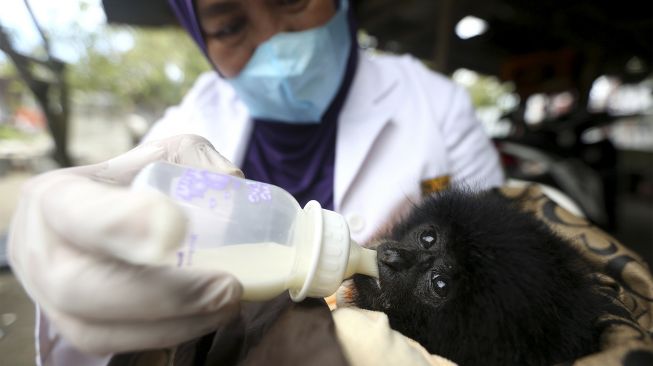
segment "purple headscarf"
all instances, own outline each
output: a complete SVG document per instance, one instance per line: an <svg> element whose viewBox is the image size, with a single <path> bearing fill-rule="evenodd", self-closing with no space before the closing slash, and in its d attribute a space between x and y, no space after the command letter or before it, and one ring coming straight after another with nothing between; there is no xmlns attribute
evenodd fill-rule
<svg viewBox="0 0 653 366"><path fill-rule="evenodd" d="M198 19L195 13L194 2L196 0L168 0L169 3L173 11L181 24L191 36L205 54L207 54L207 50L199 24Z"/></svg>

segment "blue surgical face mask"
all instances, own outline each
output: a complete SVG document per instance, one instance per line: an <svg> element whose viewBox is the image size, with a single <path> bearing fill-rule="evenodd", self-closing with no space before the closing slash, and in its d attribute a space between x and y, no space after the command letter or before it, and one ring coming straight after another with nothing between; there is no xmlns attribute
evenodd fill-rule
<svg viewBox="0 0 653 366"><path fill-rule="evenodd" d="M351 46L351 38L347 16L348 0L342 0L336 14L324 25L320 27L298 32L279 33L257 47L253 55L244 68L236 77L226 79L235 89L248 108L250 115L255 118L292 123L318 123L337 93L343 79Z"/></svg>

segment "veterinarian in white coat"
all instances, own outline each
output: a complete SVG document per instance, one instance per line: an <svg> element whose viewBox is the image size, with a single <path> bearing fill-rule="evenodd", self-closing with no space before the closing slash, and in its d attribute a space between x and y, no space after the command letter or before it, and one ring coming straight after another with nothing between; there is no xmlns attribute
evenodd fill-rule
<svg viewBox="0 0 653 366"><path fill-rule="evenodd" d="M457 182L480 188L501 185L503 178L496 153L476 119L467 94L446 78L428 70L414 58L358 51L346 1L319 0L269 1L173 0L172 4L183 23L217 69L202 76L178 107L171 108L146 136L147 144L103 164L57 171L38 177L26 185L9 237L10 261L20 281L39 305L37 336L39 362L48 365L105 365L110 358L91 355L80 350L107 353L170 346L198 336L229 320L237 311L241 288L231 275L220 273L196 273L138 264L139 254L152 246L175 246L181 239L185 225L179 209L159 196L141 196L125 188L138 170L152 160L165 160L241 174L239 167L250 178L275 183L294 193L301 202L314 197L347 217L353 239L363 243L409 201L417 201L422 194ZM242 24L245 16L258 21Z"/></svg>
<svg viewBox="0 0 653 366"><path fill-rule="evenodd" d="M334 208L347 218L354 240L364 242L388 219L388 215L401 210L408 200L418 200L423 191L436 190L450 182L468 184L473 187L485 188L502 184L503 177L495 151L476 118L468 96L464 90L443 76L433 73L411 56L394 56L360 51L358 68L347 100L338 118L335 152L334 191ZM170 109L146 137L148 141L180 134L196 134L208 139L221 154L237 166L242 166L253 123L245 106L231 86L212 71L201 77L179 106Z"/></svg>

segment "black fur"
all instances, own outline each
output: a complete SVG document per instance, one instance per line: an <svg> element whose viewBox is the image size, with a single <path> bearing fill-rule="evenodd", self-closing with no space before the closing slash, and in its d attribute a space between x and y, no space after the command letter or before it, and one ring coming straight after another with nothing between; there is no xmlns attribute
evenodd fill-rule
<svg viewBox="0 0 653 366"><path fill-rule="evenodd" d="M533 216L518 209L515 203L492 191L476 193L458 189L435 195L418 206L383 239L377 248L380 277L379 281L363 275L354 276L356 304L363 308L386 312L393 328L421 343L429 352L446 357L462 365L548 365L571 360L596 350L598 340L592 325L605 306L605 300L592 288L589 270L573 247Z"/></svg>

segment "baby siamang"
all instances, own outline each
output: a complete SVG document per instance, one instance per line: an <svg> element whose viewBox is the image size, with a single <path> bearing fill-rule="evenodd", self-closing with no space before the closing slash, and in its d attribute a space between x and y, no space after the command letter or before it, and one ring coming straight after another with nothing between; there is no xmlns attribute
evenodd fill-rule
<svg viewBox="0 0 653 366"><path fill-rule="evenodd" d="M517 204L494 191L476 192L456 189L432 196L415 208L381 240L378 248L379 280L362 275L354 276L354 303L363 308L385 312L389 318L391 327L421 343L429 352L444 356L462 365L548 365L570 360L597 350L598 341L593 324L608 302L592 287L589 268L570 244L533 216L518 209Z"/></svg>

